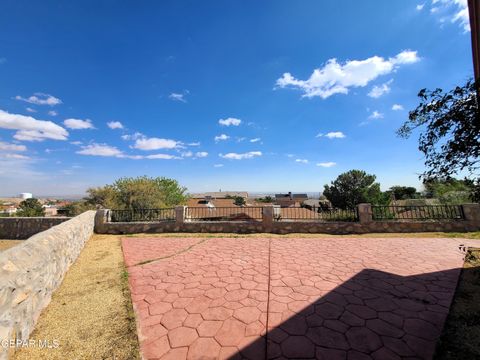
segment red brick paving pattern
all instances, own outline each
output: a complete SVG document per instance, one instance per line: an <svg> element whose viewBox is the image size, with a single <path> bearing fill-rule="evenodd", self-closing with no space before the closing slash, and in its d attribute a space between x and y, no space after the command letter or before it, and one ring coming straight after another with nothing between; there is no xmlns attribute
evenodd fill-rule
<svg viewBox="0 0 480 360"><path fill-rule="evenodd" d="M324 359L431 359L453 295L463 256L457 249L462 239L340 238L319 239L305 238L262 239L250 238L123 238L122 243L126 260L130 264L166 256L170 257L142 265L129 267L130 285L136 315L142 354L145 359L279 359L283 358ZM265 340L268 317L268 332Z"/></svg>

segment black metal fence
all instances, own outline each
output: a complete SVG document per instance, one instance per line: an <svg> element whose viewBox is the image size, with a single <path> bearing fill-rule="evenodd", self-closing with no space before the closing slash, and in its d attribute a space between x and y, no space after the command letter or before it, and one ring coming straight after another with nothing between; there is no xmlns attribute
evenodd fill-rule
<svg viewBox="0 0 480 360"><path fill-rule="evenodd" d="M274 210L274 217L276 221L303 221L307 220L328 222L326 221L342 221L351 222L358 221L358 214L356 209L335 209L325 210L321 208L313 207L305 208L307 207L288 207L284 208L278 208Z"/></svg>
<svg viewBox="0 0 480 360"><path fill-rule="evenodd" d="M147 222L170 221L175 221L175 208L162 208L160 209L147 209L125 210L110 210L110 216L111 222Z"/></svg>
<svg viewBox="0 0 480 360"><path fill-rule="evenodd" d="M247 206L249 207L186 207L185 220L188 221L208 221L206 222L215 221L262 221L263 211L263 207L253 207Z"/></svg>
<svg viewBox="0 0 480 360"><path fill-rule="evenodd" d="M461 205L434 205L412 206L384 206L372 205L372 216L373 220L460 220L464 219L463 209Z"/></svg>

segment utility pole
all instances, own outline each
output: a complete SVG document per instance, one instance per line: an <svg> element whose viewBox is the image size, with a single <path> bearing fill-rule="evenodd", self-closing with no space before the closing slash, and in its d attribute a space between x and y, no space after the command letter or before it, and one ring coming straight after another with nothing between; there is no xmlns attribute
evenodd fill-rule
<svg viewBox="0 0 480 360"><path fill-rule="evenodd" d="M472 49L473 61L474 75L475 81L478 81L480 77L480 44L479 40L480 24L480 0L468 0L469 16L470 20L471 34Z"/></svg>

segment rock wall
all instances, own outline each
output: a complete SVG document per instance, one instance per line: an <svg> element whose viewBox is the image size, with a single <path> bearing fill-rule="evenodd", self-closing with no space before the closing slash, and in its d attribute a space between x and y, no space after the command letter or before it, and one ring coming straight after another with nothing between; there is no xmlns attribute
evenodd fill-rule
<svg viewBox="0 0 480 360"><path fill-rule="evenodd" d="M69 220L72 218L66 217L0 217L0 239L27 239L33 235L46 230L54 226Z"/></svg>
<svg viewBox="0 0 480 360"><path fill-rule="evenodd" d="M1 253L0 254L0 359L5 360L15 349L8 342L17 340L27 341L41 312L49 303L53 292L59 287L67 270L77 258L85 243L93 233L94 225L95 211L88 211L80 215L31 237L24 242ZM44 339L51 341L55 339Z"/></svg>

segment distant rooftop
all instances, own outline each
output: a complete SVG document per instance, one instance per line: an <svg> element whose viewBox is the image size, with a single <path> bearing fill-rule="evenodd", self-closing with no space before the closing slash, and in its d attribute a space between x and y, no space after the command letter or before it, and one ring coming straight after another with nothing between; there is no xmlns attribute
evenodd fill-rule
<svg viewBox="0 0 480 360"><path fill-rule="evenodd" d="M203 199L207 197L209 197L215 199L223 199L221 198L240 196L240 197L247 198L248 196L248 192L244 191L222 191L218 192L214 192L196 193L191 194L191 197L195 199Z"/></svg>

